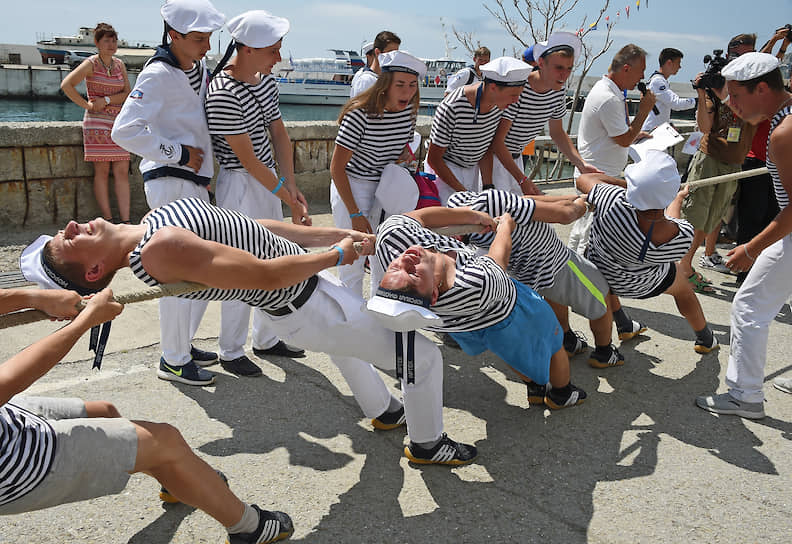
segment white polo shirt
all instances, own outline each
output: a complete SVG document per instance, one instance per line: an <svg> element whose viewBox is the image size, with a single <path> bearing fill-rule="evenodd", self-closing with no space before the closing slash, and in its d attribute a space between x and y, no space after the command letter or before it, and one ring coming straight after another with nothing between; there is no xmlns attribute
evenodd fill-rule
<svg viewBox="0 0 792 544"><path fill-rule="evenodd" d="M610 78L605 76L592 87L586 98L578 133L578 150L583 160L614 177L620 177L627 163L628 149L617 144L612 138L626 133L629 127L625 98L622 91ZM580 174L576 167L575 178Z"/></svg>

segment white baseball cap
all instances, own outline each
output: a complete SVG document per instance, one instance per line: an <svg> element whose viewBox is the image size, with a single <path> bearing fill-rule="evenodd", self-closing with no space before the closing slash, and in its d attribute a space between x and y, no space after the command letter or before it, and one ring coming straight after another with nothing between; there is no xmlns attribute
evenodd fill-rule
<svg viewBox="0 0 792 544"><path fill-rule="evenodd" d="M271 46L283 38L290 29L289 21L284 18L275 16L264 10L252 10L243 13L231 19L226 25L231 35L236 42L253 48L263 48Z"/></svg>
<svg viewBox="0 0 792 544"><path fill-rule="evenodd" d="M225 21L225 16L221 13L207 0L167 0L161 9L161 15L167 24L182 35L191 32L213 32L221 28Z"/></svg>
<svg viewBox="0 0 792 544"><path fill-rule="evenodd" d="M627 166L624 172L627 183L627 201L638 210L665 209L673 200L679 191L681 178L675 160L665 152L657 150L649 150L641 161Z"/></svg>
<svg viewBox="0 0 792 544"><path fill-rule="evenodd" d="M494 82L499 85L506 86L523 86L533 68L521 60L510 57L499 57L479 67L486 82Z"/></svg>

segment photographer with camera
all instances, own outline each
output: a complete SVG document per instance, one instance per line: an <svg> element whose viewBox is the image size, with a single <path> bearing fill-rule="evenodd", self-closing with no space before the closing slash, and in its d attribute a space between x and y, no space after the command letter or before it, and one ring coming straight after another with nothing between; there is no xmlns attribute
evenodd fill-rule
<svg viewBox="0 0 792 544"><path fill-rule="evenodd" d="M728 106L728 96L721 70L729 61L722 56L723 50L713 50L713 57L706 56L704 61L709 63L705 71L697 75L692 83L698 94L696 118L699 129L704 134L700 146L689 163L687 182L738 172L750 148L757 127L738 118ZM729 272L715 248L723 217L737 188L737 180L693 189L683 198L681 215L695 227L694 238L690 249L680 262L680 270L688 277L697 293L710 293L714 291L709 281L693 269L692 260L698 248L705 239L705 251L700 260L700 266L725 272ZM741 34L729 41L728 56L732 58L754 48L755 35Z"/></svg>
<svg viewBox="0 0 792 544"><path fill-rule="evenodd" d="M792 43L792 24L787 24L776 30L772 38L764 44L760 52L772 54L772 49L779 40L782 44L775 56L779 61L783 61L785 54L790 43Z"/></svg>

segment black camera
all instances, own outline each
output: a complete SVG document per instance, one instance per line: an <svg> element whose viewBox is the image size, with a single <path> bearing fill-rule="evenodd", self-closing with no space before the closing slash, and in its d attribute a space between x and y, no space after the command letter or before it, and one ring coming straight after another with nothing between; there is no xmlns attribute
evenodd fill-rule
<svg viewBox="0 0 792 544"><path fill-rule="evenodd" d="M694 89L721 89L725 84L725 80L721 74L721 70L729 62L723 55L723 50L717 49L713 51L713 56L705 55L703 62L708 64L697 85L694 80L690 80Z"/></svg>

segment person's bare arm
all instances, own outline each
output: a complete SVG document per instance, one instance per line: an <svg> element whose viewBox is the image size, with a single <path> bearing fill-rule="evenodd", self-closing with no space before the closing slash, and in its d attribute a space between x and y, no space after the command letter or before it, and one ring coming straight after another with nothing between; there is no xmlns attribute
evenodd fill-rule
<svg viewBox="0 0 792 544"><path fill-rule="evenodd" d="M726 265L731 268L735 265L737 271L747 270L763 250L792 232L792 205L786 205L768 226L747 243L739 245L726 254L730 257ZM767 156L776 166L780 181L788 195L792 193L792 154L786 151L792 148L792 123L788 118L773 131L770 140L770 152Z"/></svg>
<svg viewBox="0 0 792 544"><path fill-rule="evenodd" d="M355 217L350 217L351 222L354 229L363 232L373 233L373 229L365 216L360 215L360 210L355 200L346 171L346 166L351 159L354 151L336 144L332 155L330 169L333 182L350 216L355 215Z"/></svg>
<svg viewBox="0 0 792 544"><path fill-rule="evenodd" d="M57 319L68 319L78 314L77 306L82 298L79 294L73 291L58 289L20 289L0 289L0 314L6 313L29 308L40 310Z"/></svg>
<svg viewBox="0 0 792 544"><path fill-rule="evenodd" d="M439 146L431 142L426 157L428 163L439 177L449 186L456 191L466 191L465 187L459 181L447 165L443 157L447 148Z"/></svg>
<svg viewBox="0 0 792 544"><path fill-rule="evenodd" d="M585 214L587 208L586 195L575 196L577 197L573 200L566 199L553 201L548 201L534 200L535 206L532 220L549 223L570 224Z"/></svg>
<svg viewBox="0 0 792 544"><path fill-rule="evenodd" d="M481 232L486 232L495 228L497 224L491 216L483 212L477 211L468 207L450 208L436 206L432 206L409 212L406 215L415 219L426 228L434 228L455 225L481 225L484 230Z"/></svg>
<svg viewBox="0 0 792 544"><path fill-rule="evenodd" d="M83 98L76 90L76 86L93 74L93 69L91 61L86 59L76 68L69 73L62 81L60 87L64 94L75 104L89 111L94 111L94 103ZM100 106L104 107L104 100Z"/></svg>
<svg viewBox="0 0 792 544"><path fill-rule="evenodd" d="M273 259L260 259L246 251L203 239L185 229L165 228L158 231L146 245L141 253L141 261L147 273L161 283L172 283L182 281L196 282L211 287L223 289L256 289L271 290L288 287L304 280L322 270L336 265L340 255L338 251L332 248L324 252L280 257ZM344 256L341 264L351 264L358 257L351 237L345 236L333 243L343 250Z"/></svg>
<svg viewBox="0 0 792 544"><path fill-rule="evenodd" d="M368 240L373 247L375 240L375 235L351 229L344 229L332 227L309 227L268 219L260 219L256 221L275 234L291 241L305 248L327 247L346 236L350 236L354 242L361 242Z"/></svg>
<svg viewBox="0 0 792 544"><path fill-rule="evenodd" d="M57 331L29 346L0 365L0 406L8 402L11 397L23 391L45 374L64 357L80 337L92 327L113 319L122 311L122 305L112 301L112 291L106 289L90 298L86 307L73 320Z"/></svg>
<svg viewBox="0 0 792 544"><path fill-rule="evenodd" d="M307 201L297 186L294 171L293 151L290 138L282 119L278 119L270 124L269 129L273 150L279 173L285 180L285 188L292 197L291 214L293 223L298 224L310 225L311 221L308 211Z"/></svg>
<svg viewBox="0 0 792 544"><path fill-rule="evenodd" d="M705 134L709 133L712 128L714 121L714 104L707 96L705 90L698 88L697 91L698 98L697 103L696 114L695 114L698 130ZM700 74L694 79L694 83L698 84L700 80L701 74Z"/></svg>
<svg viewBox="0 0 792 544"><path fill-rule="evenodd" d="M271 191L278 186L279 181L275 174L264 164L259 160L255 153L252 142L248 133L242 133L244 134L224 135L224 137L234 153L239 160L247 172L251 175L268 190ZM286 187L281 187L274 195L291 207L294 202L292 193L288 191Z"/></svg>
<svg viewBox="0 0 792 544"><path fill-rule="evenodd" d="M505 213L499 218L499 222L496 229L496 234L487 254L491 258L500 266L505 270L507 268L512 248L512 234L517 225L509 213Z"/></svg>
<svg viewBox="0 0 792 544"><path fill-rule="evenodd" d="M576 181L576 187L583 193L589 194L594 186L599 183L605 183L626 188L626 181L622 179L609 176L602 174L585 174L578 177Z"/></svg>

